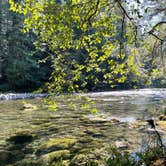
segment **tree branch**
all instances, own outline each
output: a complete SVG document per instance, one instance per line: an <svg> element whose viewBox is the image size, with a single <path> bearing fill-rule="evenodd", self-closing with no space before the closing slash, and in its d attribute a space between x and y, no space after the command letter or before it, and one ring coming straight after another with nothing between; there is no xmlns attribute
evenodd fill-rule
<svg viewBox="0 0 166 166"><path fill-rule="evenodd" d="M95 9L93 13L87 18L86 18L84 22L88 21L89 24L91 24L91 19L97 12L100 0L97 0L95 7ZM88 12L87 17L88 15L93 8L91 8Z"/></svg>
<svg viewBox="0 0 166 166"><path fill-rule="evenodd" d="M155 25L152 27L151 31L148 32L153 32L155 29L156 28L160 25L162 24L166 24L166 21L161 21L159 22Z"/></svg>
<svg viewBox="0 0 166 166"><path fill-rule="evenodd" d="M121 0L117 0L117 2L124 15L133 23L135 24L133 20L135 20L131 17L130 17L125 9L122 5L120 1Z"/></svg>

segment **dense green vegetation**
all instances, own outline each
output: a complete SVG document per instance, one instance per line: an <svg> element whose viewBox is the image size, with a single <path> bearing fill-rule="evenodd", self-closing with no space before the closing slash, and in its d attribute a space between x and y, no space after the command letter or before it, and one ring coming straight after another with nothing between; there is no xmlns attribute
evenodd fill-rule
<svg viewBox="0 0 166 166"><path fill-rule="evenodd" d="M102 1L98 0L91 1L85 0L84 1L76 0L57 1L53 0L44 1L24 0L17 1L13 0L1 0L0 23L0 34L1 38L0 45L1 49L0 56L0 91L5 91L9 90L18 91L28 91L37 89L44 86L48 91L55 92L97 91L102 90L118 89L139 88L151 85L158 87L165 87L166 83L165 78L164 66L165 42L165 22L159 17L160 21L146 29L143 37L141 33L143 28L137 23L142 16L138 16L140 9L128 8L127 1L113 0L106 0ZM162 2L158 2L159 6L155 7L159 10L153 9L157 14L162 14L162 6ZM146 11L150 16L154 14ZM138 0L136 3L141 4Z"/></svg>
<svg viewBox="0 0 166 166"><path fill-rule="evenodd" d="M33 43L37 37L31 32L27 34L22 33L21 30L23 27L23 16L12 12L9 9L9 4L5 1L1 1L0 22L0 39L1 37L0 46L0 91L20 91L24 92L33 90L40 87L48 80L51 70L50 64L51 64L49 59L46 63L39 63L39 61L48 56L47 54L36 48Z"/></svg>

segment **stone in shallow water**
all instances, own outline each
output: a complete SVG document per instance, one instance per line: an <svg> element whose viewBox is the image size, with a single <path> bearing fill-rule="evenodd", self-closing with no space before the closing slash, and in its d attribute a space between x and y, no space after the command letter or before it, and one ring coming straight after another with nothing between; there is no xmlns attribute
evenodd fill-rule
<svg viewBox="0 0 166 166"><path fill-rule="evenodd" d="M84 133L91 136L96 138L103 137L104 137L104 135L100 130L90 127L88 128L85 130L84 129Z"/></svg>
<svg viewBox="0 0 166 166"><path fill-rule="evenodd" d="M159 127L160 128L165 131L166 131L166 121L158 121L157 124Z"/></svg>
<svg viewBox="0 0 166 166"><path fill-rule="evenodd" d="M56 150L62 150L67 149L74 145L77 141L75 138L71 137L66 137L64 138L54 138L49 140L42 145L41 146L37 152L37 153L41 154L46 152L50 152Z"/></svg>
<svg viewBox="0 0 166 166"><path fill-rule="evenodd" d="M24 111L32 111L37 110L37 106L29 103L24 103L23 108Z"/></svg>
<svg viewBox="0 0 166 166"><path fill-rule="evenodd" d="M137 129L140 128L138 129L143 128L149 123L139 120L132 122L129 123L129 128Z"/></svg>
<svg viewBox="0 0 166 166"><path fill-rule="evenodd" d="M166 115L160 115L159 118L160 121L166 121Z"/></svg>
<svg viewBox="0 0 166 166"><path fill-rule="evenodd" d="M42 166L48 166L52 165L55 161L62 159L63 159L65 160L70 158L70 151L68 150L60 150L52 152L42 155L40 159L39 160L39 164L40 162Z"/></svg>
<svg viewBox="0 0 166 166"><path fill-rule="evenodd" d="M166 159L165 158L161 158L153 162L152 166L165 166L166 164Z"/></svg>
<svg viewBox="0 0 166 166"><path fill-rule="evenodd" d="M22 160L10 165L6 165L9 166L39 166L39 162L37 161L32 161L32 159L26 159L26 158Z"/></svg>
<svg viewBox="0 0 166 166"><path fill-rule="evenodd" d="M76 154L71 161L70 165L75 166L82 166L91 165L93 166L102 165L100 160L97 155L90 153L92 154Z"/></svg>
<svg viewBox="0 0 166 166"><path fill-rule="evenodd" d="M84 143L82 144L86 143L89 143L93 141L93 139L92 138L88 136L85 136L79 139L79 143Z"/></svg>
<svg viewBox="0 0 166 166"><path fill-rule="evenodd" d="M116 141L115 144L117 148L122 149L127 149L129 146L127 142L125 141Z"/></svg>

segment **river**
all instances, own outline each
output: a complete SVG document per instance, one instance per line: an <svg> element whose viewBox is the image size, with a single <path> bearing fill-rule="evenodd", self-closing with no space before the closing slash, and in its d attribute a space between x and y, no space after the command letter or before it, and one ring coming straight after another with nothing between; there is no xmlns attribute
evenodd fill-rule
<svg viewBox="0 0 166 166"><path fill-rule="evenodd" d="M141 90L118 91L108 92L101 92L91 93L69 96L55 96L55 102L56 106L52 107L47 104L42 97L44 96L40 94L37 98L31 99L26 99L26 95L25 93L23 99L17 98L17 100L11 100L12 98L7 97L8 93L3 99L9 99L7 100L0 100L0 166L4 166L9 164L17 166L28 165L36 166L45 165L52 161L47 155L52 152L56 152L56 156L60 156L66 163L74 160L79 154L89 156L92 158L97 155L104 158L109 156L109 150L112 145L124 150L131 152L143 150L147 144L154 140L154 132L146 122L146 120L158 117L166 108L166 89L143 89ZM158 130L162 137L163 142L166 143L166 131L164 128L157 126Z"/></svg>

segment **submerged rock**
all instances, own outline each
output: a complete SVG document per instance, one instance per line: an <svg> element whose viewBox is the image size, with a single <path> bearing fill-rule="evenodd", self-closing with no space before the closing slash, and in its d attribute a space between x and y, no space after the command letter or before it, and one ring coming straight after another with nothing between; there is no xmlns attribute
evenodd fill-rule
<svg viewBox="0 0 166 166"><path fill-rule="evenodd" d="M134 128L135 129L139 128L139 129L144 127L149 123L142 121L139 120L129 123L129 128Z"/></svg>
<svg viewBox="0 0 166 166"><path fill-rule="evenodd" d="M166 131L166 121L158 121L157 124L159 127L160 128L165 131Z"/></svg>
<svg viewBox="0 0 166 166"><path fill-rule="evenodd" d="M153 162L154 163L150 166L165 166L166 164L166 159L165 158L161 158Z"/></svg>
<svg viewBox="0 0 166 166"><path fill-rule="evenodd" d="M61 150L57 151L51 152L41 156L40 160L39 158L39 163L43 166L47 166L54 165L54 161L55 162L61 159L62 160L64 159L65 160L70 158L70 151L68 150Z"/></svg>
<svg viewBox="0 0 166 166"><path fill-rule="evenodd" d="M37 106L29 103L24 103L23 108L24 111L32 111L37 110Z"/></svg>
<svg viewBox="0 0 166 166"><path fill-rule="evenodd" d="M88 135L89 135L96 138L103 137L104 137L103 131L102 133L100 130L90 127L91 128L87 128L84 132L85 133Z"/></svg>
<svg viewBox="0 0 166 166"><path fill-rule="evenodd" d="M11 165L6 165L9 166L39 166L39 162L37 161L33 161L30 159L26 159L26 158L22 160L17 162L16 163Z"/></svg>
<svg viewBox="0 0 166 166"><path fill-rule="evenodd" d="M160 121L166 121L166 115L160 115L159 118Z"/></svg>
<svg viewBox="0 0 166 166"><path fill-rule="evenodd" d="M100 163L99 162L97 158L98 157L94 155L96 154L76 154L76 157L75 155L71 161L70 165L75 166L81 166L92 165L96 166Z"/></svg>
<svg viewBox="0 0 166 166"><path fill-rule="evenodd" d="M116 147L120 149L125 149L129 148L129 144L125 141L116 141L115 144Z"/></svg>
<svg viewBox="0 0 166 166"><path fill-rule="evenodd" d="M88 136L85 136L79 139L79 143L85 144L83 143L89 143L93 141L93 138L92 138Z"/></svg>
<svg viewBox="0 0 166 166"><path fill-rule="evenodd" d="M62 150L67 149L74 145L77 141L75 138L71 137L66 137L64 138L54 138L49 140L42 145L41 146L37 152L37 153L41 154L47 152L49 152L57 150Z"/></svg>

